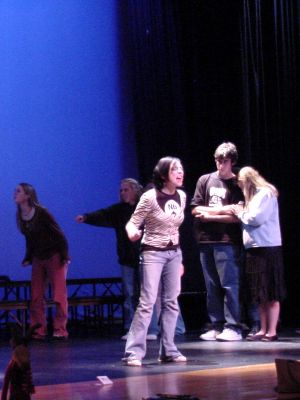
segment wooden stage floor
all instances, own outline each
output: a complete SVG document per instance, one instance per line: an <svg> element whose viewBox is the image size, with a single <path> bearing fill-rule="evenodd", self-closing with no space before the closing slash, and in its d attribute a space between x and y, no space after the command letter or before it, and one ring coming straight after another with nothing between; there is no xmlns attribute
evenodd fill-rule
<svg viewBox="0 0 300 400"><path fill-rule="evenodd" d="M285 358L300 359L300 335L290 331L280 335L280 341L271 343L253 343L244 341L231 343L203 342L198 339L198 335L187 335L177 340L178 348L189 358L186 364L174 365L170 364L160 365L157 360L159 342L148 342L148 351L142 367L127 367L120 361L124 348L124 342L117 336L102 338L93 337L83 338L72 338L66 342L31 343L32 365L36 394L32 396L32 400L112 400L140 400L149 398L159 393L183 395L192 395L201 400L207 399L212 400L296 399L300 399L300 395L278 395L274 389L277 382L274 362L275 358ZM5 342L0 342L0 384L2 384L3 374L10 355L9 345ZM96 376L106 376L113 382L109 385L99 385Z"/></svg>

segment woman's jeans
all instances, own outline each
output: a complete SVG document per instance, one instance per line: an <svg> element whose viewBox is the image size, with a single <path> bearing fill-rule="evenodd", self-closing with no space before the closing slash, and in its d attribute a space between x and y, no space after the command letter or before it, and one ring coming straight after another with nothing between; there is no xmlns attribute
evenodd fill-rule
<svg viewBox="0 0 300 400"><path fill-rule="evenodd" d="M160 356L163 357L167 356L176 357L181 354L175 345L174 340L175 328L179 310L177 299L180 293L180 287L181 283L180 274L180 266L182 262L182 254L180 249L165 251L144 251L141 255L141 290L139 303L132 322L126 344L125 353L125 358L133 358L142 359L146 353L146 337L148 329L157 297L159 286L161 283L161 306L160 325L161 329L160 346Z"/></svg>

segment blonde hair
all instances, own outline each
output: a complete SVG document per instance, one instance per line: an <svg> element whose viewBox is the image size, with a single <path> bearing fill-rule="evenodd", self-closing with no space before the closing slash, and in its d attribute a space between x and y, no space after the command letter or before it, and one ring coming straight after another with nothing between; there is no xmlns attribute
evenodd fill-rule
<svg viewBox="0 0 300 400"><path fill-rule="evenodd" d="M268 188L275 197L279 195L278 191L275 186L267 181L260 175L258 171L253 168L248 166L241 168L238 174L238 180L241 184L243 193L245 198L245 204L246 206L256 193L258 188Z"/></svg>

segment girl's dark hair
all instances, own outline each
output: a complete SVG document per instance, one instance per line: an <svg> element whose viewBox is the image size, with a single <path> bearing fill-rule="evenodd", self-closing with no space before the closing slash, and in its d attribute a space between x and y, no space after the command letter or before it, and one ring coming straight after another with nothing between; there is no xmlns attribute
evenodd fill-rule
<svg viewBox="0 0 300 400"><path fill-rule="evenodd" d="M158 189L162 189L164 185L164 184L168 179L170 168L173 163L178 162L181 164L181 160L179 158L168 156L161 158L158 162L153 171L153 178L152 176L154 186Z"/></svg>
<svg viewBox="0 0 300 400"><path fill-rule="evenodd" d="M22 182L17 185L22 187L25 193L25 194L29 196L28 201L28 205L31 207L36 207L40 205L38 199L37 194L35 189L31 184ZM17 223L18 228L21 229L21 210L19 204L17 207L17 213L16 217Z"/></svg>

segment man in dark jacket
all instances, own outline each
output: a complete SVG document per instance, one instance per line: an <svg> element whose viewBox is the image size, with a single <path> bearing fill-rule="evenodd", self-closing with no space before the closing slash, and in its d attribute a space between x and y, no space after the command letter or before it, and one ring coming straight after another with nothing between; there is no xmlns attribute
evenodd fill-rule
<svg viewBox="0 0 300 400"><path fill-rule="evenodd" d="M125 226L134 211L137 204L142 193L142 187L136 179L126 178L120 182L120 202L99 210L92 212L76 216L76 221L80 223L85 223L96 226L102 227L106 227L115 229L116 235L116 239L118 260L121 266L124 297L124 329L128 331L137 305L139 294L139 258L140 242L131 242L126 234ZM156 335L152 335L149 331L148 339L156 339ZM126 335L122 338L126 339Z"/></svg>

